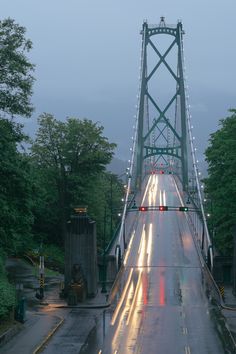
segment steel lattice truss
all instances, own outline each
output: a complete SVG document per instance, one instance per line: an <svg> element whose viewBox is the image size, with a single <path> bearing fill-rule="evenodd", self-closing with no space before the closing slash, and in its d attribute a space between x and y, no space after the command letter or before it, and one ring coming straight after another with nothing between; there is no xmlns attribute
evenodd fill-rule
<svg viewBox="0 0 236 354"><path fill-rule="evenodd" d="M158 164L167 170L177 173L178 166L180 169L180 176L182 180L184 189L187 187L188 181L187 152L186 109L185 91L184 84L183 69L182 46L182 39L183 31L181 22L178 23L176 27L165 24L164 18L161 18L160 24L156 26L149 25L145 21L141 32L143 40L142 51L141 80L138 119L137 158L136 163L136 185L139 189L144 173L144 166L148 170L157 168ZM174 89L174 93L169 97L167 103L162 107L159 100L156 96L156 89L151 89L154 81L158 82L159 78L159 73L163 70L163 66L171 77ZM158 44L154 44L154 39L159 35L171 37L171 42L163 54L159 51ZM168 62L168 57L175 47L177 63L175 71ZM154 53L155 61L154 65L150 70L148 61L150 49ZM162 89L165 90L165 84ZM170 112L172 108L172 115Z"/></svg>

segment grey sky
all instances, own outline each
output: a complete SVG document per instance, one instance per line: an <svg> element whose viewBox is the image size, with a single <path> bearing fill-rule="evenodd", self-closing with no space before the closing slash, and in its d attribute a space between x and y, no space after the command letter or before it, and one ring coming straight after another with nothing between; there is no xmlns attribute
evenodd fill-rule
<svg viewBox="0 0 236 354"><path fill-rule="evenodd" d="M37 116L43 112L53 113L58 119L63 119L67 116L86 117L99 122L105 127L105 134L109 140L118 144L117 156L128 160L135 112L136 96L138 92L141 45L141 37L139 33L144 19L151 23L159 24L160 16L165 16L167 24L176 24L178 19L183 20L186 64L190 101L196 139L196 144L199 148L199 153L204 152L209 134L217 129L219 119L225 117L229 108L236 107L236 94L235 90L236 76L235 70L236 56L235 40L236 36L235 18L236 14L236 0L191 0L144 0L99 0L43 0L39 1L29 0L1 0L1 19L11 17L27 28L27 37L33 41L33 50L30 55L32 60L36 65L34 93L33 100L36 109L33 118L26 122L26 130L31 132L35 131Z"/></svg>

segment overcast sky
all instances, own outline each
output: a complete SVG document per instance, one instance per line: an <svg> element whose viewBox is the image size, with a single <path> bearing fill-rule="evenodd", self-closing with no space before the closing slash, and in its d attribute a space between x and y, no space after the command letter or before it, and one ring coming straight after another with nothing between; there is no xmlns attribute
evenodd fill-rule
<svg viewBox="0 0 236 354"><path fill-rule="evenodd" d="M236 108L236 48L235 44L236 32L236 0L230 0L161 0L121 0L117 1L109 0L1 0L1 19L8 17L14 18L20 25L27 27L27 37L33 41L33 49L30 55L31 60L36 66L33 102L36 108L33 116L26 124L26 131L35 133L37 116L44 112L53 113L57 119L64 119L68 116L90 119L101 122L105 129L104 133L110 141L118 144L116 155L121 158L128 159L131 140L138 89L141 46L141 37L140 32L143 20L147 19L149 24L158 24L161 16L165 16L167 24L176 24L178 19L182 20L185 33L184 39L186 64L191 110L197 146L201 155L205 149L209 134L217 129L219 119L226 117L228 108Z"/></svg>

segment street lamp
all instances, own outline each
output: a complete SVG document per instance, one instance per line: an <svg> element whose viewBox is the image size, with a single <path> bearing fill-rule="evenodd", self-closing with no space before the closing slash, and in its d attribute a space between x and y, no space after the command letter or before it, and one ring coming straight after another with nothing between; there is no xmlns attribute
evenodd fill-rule
<svg viewBox="0 0 236 354"><path fill-rule="evenodd" d="M106 215L106 207L105 205L104 216L104 221L103 238L103 264L102 281L102 286L101 293L105 293L107 292L106 285L106 252Z"/></svg>

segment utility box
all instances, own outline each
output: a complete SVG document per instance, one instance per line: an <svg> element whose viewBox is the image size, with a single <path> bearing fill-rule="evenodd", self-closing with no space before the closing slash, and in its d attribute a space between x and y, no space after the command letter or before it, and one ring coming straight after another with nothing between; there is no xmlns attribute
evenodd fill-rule
<svg viewBox="0 0 236 354"><path fill-rule="evenodd" d="M87 296L90 297L94 297L97 293L98 274L97 265L97 255L96 232L96 223L89 218L85 213L77 213L79 214L72 215L68 223L67 232L65 243L65 296L67 296L70 289L79 289L82 283L83 285L83 295L79 296L83 299Z"/></svg>

